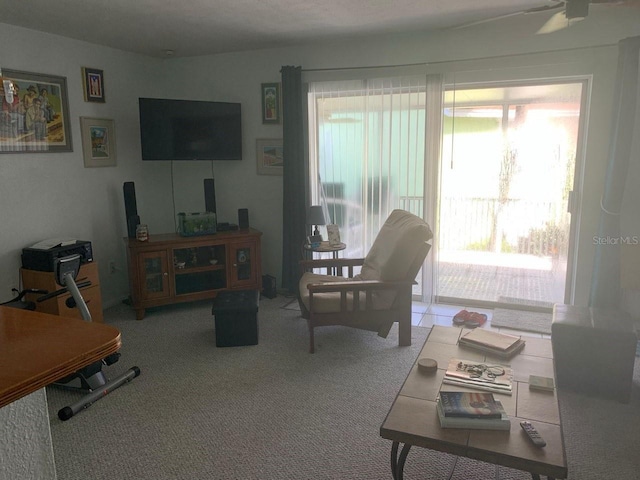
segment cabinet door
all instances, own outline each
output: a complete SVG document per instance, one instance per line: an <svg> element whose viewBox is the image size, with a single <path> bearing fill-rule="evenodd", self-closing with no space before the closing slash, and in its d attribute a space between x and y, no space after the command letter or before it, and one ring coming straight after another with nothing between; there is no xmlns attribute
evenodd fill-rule
<svg viewBox="0 0 640 480"><path fill-rule="evenodd" d="M172 249L174 270L174 292L176 296L202 293L226 288L226 270L224 261L226 253L225 244L208 244L202 245L177 248Z"/></svg>
<svg viewBox="0 0 640 480"><path fill-rule="evenodd" d="M168 269L167 252L164 250L161 251L140 253L138 263L140 283L140 296L142 300L161 298L170 296L169 283L169 276Z"/></svg>
<svg viewBox="0 0 640 480"><path fill-rule="evenodd" d="M247 286L254 287L258 284L257 271L258 273L258 264L257 249L255 239L250 241L231 243L229 252L230 262L230 288Z"/></svg>

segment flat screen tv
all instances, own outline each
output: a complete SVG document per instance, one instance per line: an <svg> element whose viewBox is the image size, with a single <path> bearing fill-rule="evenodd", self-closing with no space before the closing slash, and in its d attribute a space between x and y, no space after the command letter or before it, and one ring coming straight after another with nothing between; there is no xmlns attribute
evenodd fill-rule
<svg viewBox="0 0 640 480"><path fill-rule="evenodd" d="M142 153L142 160L242 160L241 104L234 103L145 98L139 98L140 129Z"/></svg>

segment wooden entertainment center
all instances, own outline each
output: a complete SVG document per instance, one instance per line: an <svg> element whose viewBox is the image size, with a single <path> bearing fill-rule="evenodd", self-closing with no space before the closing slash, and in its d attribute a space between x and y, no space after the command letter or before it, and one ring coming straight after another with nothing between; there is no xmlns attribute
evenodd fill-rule
<svg viewBox="0 0 640 480"><path fill-rule="evenodd" d="M263 232L251 228L221 232L213 235L193 236L181 236L177 234L149 235L148 241L139 241L134 238L124 237L126 243L132 305L136 312L136 317L139 321L144 318L146 308L191 301L213 298L220 292L230 290L260 289L261 279L261 247L260 238Z"/></svg>

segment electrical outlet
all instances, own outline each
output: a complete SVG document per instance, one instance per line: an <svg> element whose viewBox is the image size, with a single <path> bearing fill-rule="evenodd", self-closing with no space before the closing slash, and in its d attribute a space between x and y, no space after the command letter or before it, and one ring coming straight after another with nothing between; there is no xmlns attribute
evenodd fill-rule
<svg viewBox="0 0 640 480"><path fill-rule="evenodd" d="M113 260L109 262L109 272L110 274L114 274L116 271L116 264Z"/></svg>

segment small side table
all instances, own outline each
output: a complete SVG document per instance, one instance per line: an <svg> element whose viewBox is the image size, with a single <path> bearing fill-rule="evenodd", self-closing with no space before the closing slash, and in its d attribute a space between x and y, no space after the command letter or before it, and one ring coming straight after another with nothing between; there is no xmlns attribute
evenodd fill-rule
<svg viewBox="0 0 640 480"><path fill-rule="evenodd" d="M333 259L339 258L339 252L346 249L346 244L342 243L335 245L330 245L328 241L320 242L320 245L316 247L313 247L309 244L304 244L303 246L304 250L307 255L307 258L312 259L313 255L313 252L322 253L332 253ZM332 275L338 275L338 269L333 269L332 267L331 272Z"/></svg>
<svg viewBox="0 0 640 480"><path fill-rule="evenodd" d="M309 243L304 245L304 250L308 252L328 253L332 253L334 259L338 259L338 252L346 249L346 244L342 243L335 245L330 245L328 241L320 242L320 245L316 247L312 247Z"/></svg>

